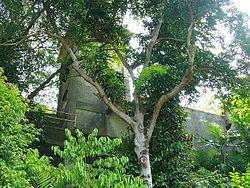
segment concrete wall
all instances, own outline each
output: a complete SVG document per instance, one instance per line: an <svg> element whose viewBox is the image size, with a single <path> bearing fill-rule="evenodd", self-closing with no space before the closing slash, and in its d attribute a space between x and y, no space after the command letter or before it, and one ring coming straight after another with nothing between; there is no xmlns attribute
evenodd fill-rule
<svg viewBox="0 0 250 188"><path fill-rule="evenodd" d="M97 92L95 88L80 77L79 77L75 71L71 69L68 74L66 81L61 83L58 110L65 112L70 114L61 115L64 117L71 120L76 120L76 125L71 121L62 123L62 128L68 128L72 129L76 127L80 129L87 134L91 132L94 128L98 128L100 135L106 135L112 137L118 137L126 133L128 128L127 124L108 109L106 105L96 96ZM221 116L191 109L187 108L185 110L189 113L186 123L186 132L193 134L198 134L203 137L209 135L209 130L206 125L208 121L212 123L217 125L224 126L224 122Z"/></svg>
<svg viewBox="0 0 250 188"><path fill-rule="evenodd" d="M225 124L223 119L222 116L215 114L205 112L188 108L185 108L185 110L188 114L188 116L185 123L186 125L186 131L191 134L195 133L200 135L203 136L207 136L209 133L209 129L207 129L207 125L208 123L209 122L214 125L223 126L223 128Z"/></svg>
<svg viewBox="0 0 250 188"><path fill-rule="evenodd" d="M127 124L108 109L108 108L97 96L97 90L93 86L86 82L83 78L79 77L77 73L72 69L70 69L65 82L61 81L61 85L59 94L58 109L60 117L71 120L76 119L76 124L70 121L68 122L65 121L61 127L66 128L73 129L74 126L83 131L84 133L89 134L94 128L98 128L100 135L106 135L112 137L117 137L127 132ZM60 112L65 112L68 113L64 115Z"/></svg>
<svg viewBox="0 0 250 188"><path fill-rule="evenodd" d="M208 122L212 124L218 126L222 126L226 131L225 127L225 123L223 117L219 115L205 112L188 108L185 108L185 110L188 114L188 116L185 123L185 129L188 134L193 135L193 143L196 148L197 148L200 146L199 141L199 137L202 137L207 139L211 139L210 130L208 126L207 127Z"/></svg>

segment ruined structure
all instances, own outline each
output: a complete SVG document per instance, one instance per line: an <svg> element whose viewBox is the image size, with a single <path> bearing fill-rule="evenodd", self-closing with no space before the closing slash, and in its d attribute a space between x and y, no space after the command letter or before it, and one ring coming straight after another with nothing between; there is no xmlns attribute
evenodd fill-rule
<svg viewBox="0 0 250 188"><path fill-rule="evenodd" d="M69 68L64 76L64 79L61 79L61 84L58 102L57 116L51 117L53 124L46 127L45 134L46 142L53 145L62 145L64 138L65 140L64 129L67 128L73 130L77 128L86 134L89 134L94 128L98 128L99 132L99 135L113 137L119 137L125 134L128 129L128 125L123 120L118 117L98 98L96 89L82 78L78 74L75 70ZM209 136L209 130L206 125L209 121L213 124L224 126L224 121L221 116L187 108L185 109L188 113L188 117L186 123L186 132L193 134L197 134L203 137ZM127 96L128 100L129 96ZM128 83L128 76L127 81Z"/></svg>

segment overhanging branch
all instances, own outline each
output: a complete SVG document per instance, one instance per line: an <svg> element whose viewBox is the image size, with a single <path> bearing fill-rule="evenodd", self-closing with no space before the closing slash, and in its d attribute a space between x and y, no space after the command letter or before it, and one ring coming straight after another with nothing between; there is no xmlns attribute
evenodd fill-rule
<svg viewBox="0 0 250 188"><path fill-rule="evenodd" d="M41 10L37 12L33 18L31 20L27 27L23 32L19 38L15 39L11 39L0 44L0 46L15 46L20 44L30 37L35 35L28 35L30 30L34 25L41 15L44 10L45 9L41 9Z"/></svg>
<svg viewBox="0 0 250 188"><path fill-rule="evenodd" d="M21 37L13 41L14 40L9 40L5 42L0 44L0 46L14 46L18 45L22 43L28 38L31 36L23 36L25 37Z"/></svg>
<svg viewBox="0 0 250 188"><path fill-rule="evenodd" d="M73 51L67 43L62 36L56 34L48 33L51 36L59 40L62 44L69 54L70 58L71 58L73 63L72 66L75 71L86 81L96 88L99 96L103 101L116 115L122 119L132 127L135 123L132 118L117 108L110 100L107 96L104 90L100 84L95 80L90 77L85 70L81 69L80 71L79 67L79 63L80 64L76 56Z"/></svg>
<svg viewBox="0 0 250 188"><path fill-rule="evenodd" d="M0 46L16 46L22 43L28 39L35 36L39 36L35 34L31 34L33 35L27 35L20 37L16 39L15 40L11 39L5 42L0 44ZM32 41L31 39L27 41Z"/></svg>
<svg viewBox="0 0 250 188"><path fill-rule="evenodd" d="M56 75L60 73L72 63L73 62L69 62L71 63L65 64L58 69L53 73L41 84L33 91L29 94L27 98L29 99L33 99L38 93L46 87L49 82L50 84L50 82Z"/></svg>

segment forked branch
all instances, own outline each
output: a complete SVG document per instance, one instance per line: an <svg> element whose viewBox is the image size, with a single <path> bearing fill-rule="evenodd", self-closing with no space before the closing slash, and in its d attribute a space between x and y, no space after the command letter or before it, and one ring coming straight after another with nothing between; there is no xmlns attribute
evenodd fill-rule
<svg viewBox="0 0 250 188"><path fill-rule="evenodd" d="M162 95L159 99L155 106L149 128L147 133L150 141L150 139L153 133L156 123L157 120L160 114L160 112L164 104L170 100L183 90L192 80L193 79L194 65L194 47L191 42L193 30L194 30L195 21L192 15L192 12L190 12L191 14L191 21L189 26L186 40L187 44L187 48L188 64L185 75L183 77L181 81L174 89L169 92Z"/></svg>

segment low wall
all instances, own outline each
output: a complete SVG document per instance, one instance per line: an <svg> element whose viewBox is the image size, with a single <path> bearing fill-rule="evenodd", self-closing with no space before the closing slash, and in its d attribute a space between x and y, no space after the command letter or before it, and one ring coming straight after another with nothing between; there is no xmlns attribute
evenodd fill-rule
<svg viewBox="0 0 250 188"><path fill-rule="evenodd" d="M98 128L100 136L119 137L127 133L128 127L126 123L111 112L105 113L106 109L99 112L94 109L96 111L90 111L90 108L86 109L81 107L76 109L77 115L76 113L77 118L75 119L75 123L70 122L75 127L66 127L59 125L54 123L50 125L46 125L44 128L45 139L47 143L52 144L58 145L62 145L65 138L64 131L65 128L69 128L69 129L73 130L77 128L81 130L86 134L89 134L94 128ZM185 108L185 110L188 114L185 124L185 129L188 134L197 135L202 137L209 138L209 127L207 126L208 122L212 123L212 124L224 127L224 122L222 116L188 108ZM196 140L194 138L194 144L196 144Z"/></svg>

